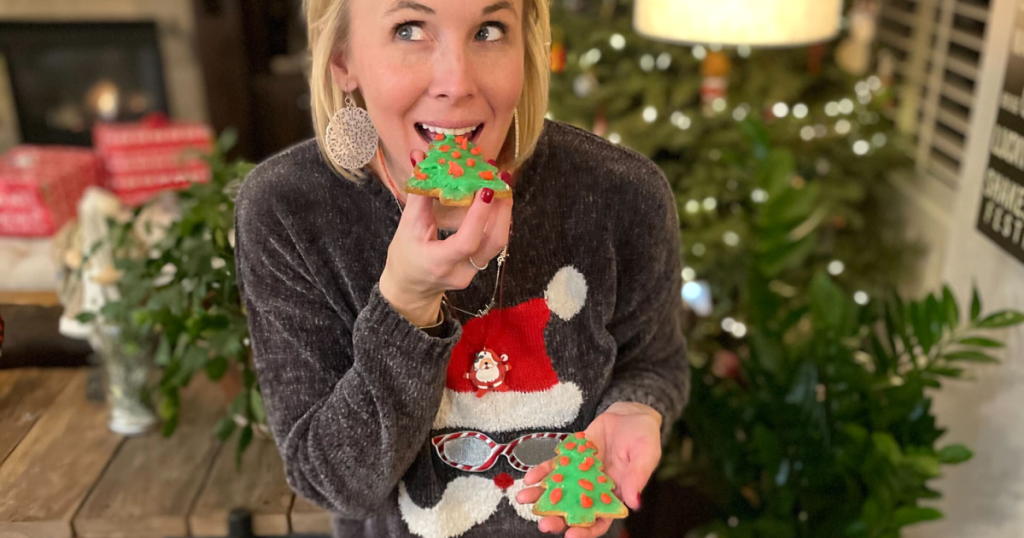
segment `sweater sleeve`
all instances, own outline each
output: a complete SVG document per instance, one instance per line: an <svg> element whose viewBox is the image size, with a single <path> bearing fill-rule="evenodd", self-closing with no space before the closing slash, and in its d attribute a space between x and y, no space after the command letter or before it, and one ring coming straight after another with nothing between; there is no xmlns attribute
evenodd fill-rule
<svg viewBox="0 0 1024 538"><path fill-rule="evenodd" d="M311 268L325 266L316 249L302 247L298 239L316 232L315 225L301 218L302 206L263 182L251 186L252 176L244 183L236 205L236 271L248 318L255 367L267 411L269 423L284 464L287 482L293 489L316 504L345 518L364 518L374 514L388 498L425 443L443 394L448 357L461 335L461 326L446 311L442 325L432 330L434 336L415 327L388 304L375 284L364 306L331 303L319 284L326 276Z"/></svg>
<svg viewBox="0 0 1024 538"><path fill-rule="evenodd" d="M660 412L663 419L663 441L684 409L689 391L689 370L685 340L682 333L681 265L679 227L674 196L662 172L651 162L638 173L651 175L638 179L629 189L637 198L636 205L622 204L617 208L619 217L614 224L617 287L614 313L608 328L619 346L610 385L603 394L597 409L599 415L615 402L624 401L643 403Z"/></svg>

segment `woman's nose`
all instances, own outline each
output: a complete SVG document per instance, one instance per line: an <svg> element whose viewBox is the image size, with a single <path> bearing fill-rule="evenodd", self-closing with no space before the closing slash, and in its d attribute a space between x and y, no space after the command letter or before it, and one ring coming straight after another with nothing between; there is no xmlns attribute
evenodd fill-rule
<svg viewBox="0 0 1024 538"><path fill-rule="evenodd" d="M440 49L434 59L434 78L431 88L431 92L434 97L447 100L454 104L468 99L474 96L477 90L475 79L476 75L474 65L465 48L461 46L447 46Z"/></svg>

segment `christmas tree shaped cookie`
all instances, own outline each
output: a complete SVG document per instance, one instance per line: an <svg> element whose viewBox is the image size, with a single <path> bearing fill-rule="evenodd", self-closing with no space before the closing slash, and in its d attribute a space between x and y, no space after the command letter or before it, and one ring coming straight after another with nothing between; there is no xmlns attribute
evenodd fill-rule
<svg viewBox="0 0 1024 538"><path fill-rule="evenodd" d="M603 473L603 464L597 457L597 447L586 438L582 431L564 439L555 449L554 469L541 484L546 490L533 506L533 514L544 516L562 516L570 527L589 527L594 525L597 518L625 518L628 514L627 507L612 492L615 486L612 480Z"/></svg>
<svg viewBox="0 0 1024 538"><path fill-rule="evenodd" d="M427 156L413 169L414 176L406 184L405 192L439 198L442 204L452 206L471 206L476 191L483 188L490 188L495 192L494 198L508 198L513 195L507 183L507 172L499 172L492 162L484 159L479 148L464 136L442 135L438 134L428 148Z"/></svg>

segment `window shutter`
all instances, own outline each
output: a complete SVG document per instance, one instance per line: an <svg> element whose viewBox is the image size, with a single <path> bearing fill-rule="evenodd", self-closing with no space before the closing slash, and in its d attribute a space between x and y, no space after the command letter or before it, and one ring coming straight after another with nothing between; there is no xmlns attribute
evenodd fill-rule
<svg viewBox="0 0 1024 538"><path fill-rule="evenodd" d="M881 46L891 52L895 60L898 103L896 122L900 129L910 135L915 144L914 155L918 170L953 189L957 188L969 130L975 88L990 10L990 0L885 0L880 17L878 37Z"/></svg>

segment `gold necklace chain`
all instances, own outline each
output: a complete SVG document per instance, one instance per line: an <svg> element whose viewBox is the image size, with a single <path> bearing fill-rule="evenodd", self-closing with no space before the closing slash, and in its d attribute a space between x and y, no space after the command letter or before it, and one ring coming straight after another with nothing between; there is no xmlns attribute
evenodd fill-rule
<svg viewBox="0 0 1024 538"><path fill-rule="evenodd" d="M474 313L455 307L448 298L446 292L442 294L442 301L452 309L474 317L483 317L495 306L496 302L501 303L501 298L499 291L504 274L504 265L506 260L509 256L508 251L508 245L507 243L496 259L498 267L494 288L491 299L485 307ZM390 175L384 159L382 150L378 146L377 155L386 179L398 205L401 213L404 213L404 206L397 188ZM510 240L512 223L510 221Z"/></svg>

